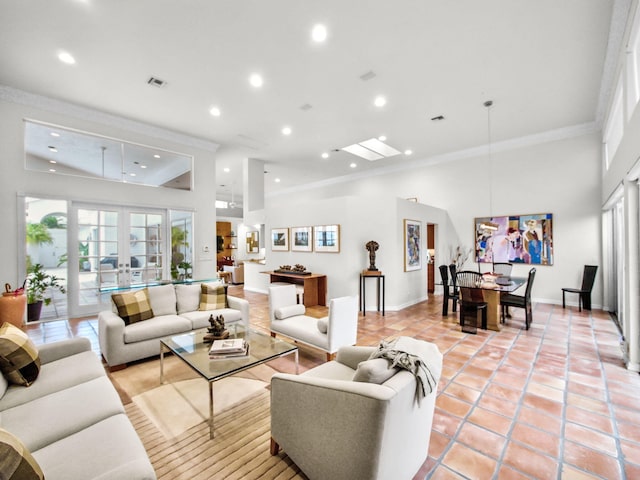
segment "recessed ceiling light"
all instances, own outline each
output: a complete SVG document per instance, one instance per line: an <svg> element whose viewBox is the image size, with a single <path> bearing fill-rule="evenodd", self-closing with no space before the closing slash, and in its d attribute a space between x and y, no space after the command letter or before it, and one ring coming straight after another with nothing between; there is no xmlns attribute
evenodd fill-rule
<svg viewBox="0 0 640 480"><path fill-rule="evenodd" d="M408 149L404 151L404 154L408 156L411 155L412 155L413 151L412 153L412 150Z"/></svg>
<svg viewBox="0 0 640 480"><path fill-rule="evenodd" d="M154 154L154 158L158 159L161 158L159 154Z"/></svg>
<svg viewBox="0 0 640 480"><path fill-rule="evenodd" d="M55 153L59 152L58 151L56 147L54 146L48 146L49 151Z"/></svg>
<svg viewBox="0 0 640 480"><path fill-rule="evenodd" d="M357 166L357 164L355 163L351 163L350 166L352 168L356 168Z"/></svg>
<svg viewBox="0 0 640 480"><path fill-rule="evenodd" d="M325 41L327 37L327 31L326 27L322 24L317 24L313 27L312 32L312 39L316 42L320 43Z"/></svg>
<svg viewBox="0 0 640 480"><path fill-rule="evenodd" d="M49 160L49 163L51 164L55 164L58 162L54 160Z"/></svg>
<svg viewBox="0 0 640 480"><path fill-rule="evenodd" d="M250 76L249 81L252 86L257 88L262 87L263 83L263 79L260 74L255 73Z"/></svg>
<svg viewBox="0 0 640 480"><path fill-rule="evenodd" d="M49 172L53 172L52 173L56 172L56 169L49 169Z"/></svg>
<svg viewBox="0 0 640 480"><path fill-rule="evenodd" d="M129 176L134 177L137 175L134 173L130 173Z"/></svg>
<svg viewBox="0 0 640 480"><path fill-rule="evenodd" d="M401 154L401 152L390 146L375 138L373 138L342 148L342 150L367 160L372 161Z"/></svg>
<svg viewBox="0 0 640 480"><path fill-rule="evenodd" d="M72 55L67 52L60 52L58 55L59 60L66 64L67 64L71 65L76 63L76 61Z"/></svg>
<svg viewBox="0 0 640 480"><path fill-rule="evenodd" d="M280 183L280 178L275 178L275 180L273 180L277 183Z"/></svg>
<svg viewBox="0 0 640 480"><path fill-rule="evenodd" d="M142 169L146 169L147 167L147 166L143 164L144 165L140 165L141 170Z"/></svg>
<svg viewBox="0 0 640 480"><path fill-rule="evenodd" d="M226 167L222 170L227 173L230 172L230 168L228 167Z"/></svg>
<svg viewBox="0 0 640 480"><path fill-rule="evenodd" d="M386 105L387 101L385 97L383 96L377 96L374 100L374 105L378 107L382 107Z"/></svg>
<svg viewBox="0 0 640 480"><path fill-rule="evenodd" d="M329 154L327 152L323 152L325 153L322 153L322 158L325 159L329 158Z"/></svg>
<svg viewBox="0 0 640 480"><path fill-rule="evenodd" d="M221 115L221 111L218 106L214 106L209 111L212 116L218 117Z"/></svg>
<svg viewBox="0 0 640 480"><path fill-rule="evenodd" d="M54 137L59 137L60 135L59 133L55 132L51 132L50 135Z"/></svg>
<svg viewBox="0 0 640 480"><path fill-rule="evenodd" d="M286 126L282 128L282 134L285 135L290 135L292 133L292 129L288 126Z"/></svg>
<svg viewBox="0 0 640 480"><path fill-rule="evenodd" d="M387 140L387 137L384 135L382 135L378 137L378 141L379 139L382 143L383 142Z"/></svg>

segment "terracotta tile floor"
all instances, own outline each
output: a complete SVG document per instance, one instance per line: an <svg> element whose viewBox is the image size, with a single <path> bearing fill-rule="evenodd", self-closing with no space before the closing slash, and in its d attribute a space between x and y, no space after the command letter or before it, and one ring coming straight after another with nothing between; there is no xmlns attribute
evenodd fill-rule
<svg viewBox="0 0 640 480"><path fill-rule="evenodd" d="M436 343L444 355L444 365L434 417L429 456L416 478L451 479L625 479L640 478L640 375L624 369L619 344L619 333L606 312L565 309L554 305L535 304L533 325L525 331L523 310L513 309L513 317L500 332L479 330L477 335L461 334L455 315L441 316L442 297L432 295L429 300L397 312L388 312L384 317L375 311L360 316L358 345L375 345L383 338L408 335ZM28 327L29 334L37 344L80 335L91 338L94 350L99 353L96 318L51 322ZM242 287L230 287L230 294L247 298L251 303L251 323L254 328L266 330L268 326L268 303L265 295L242 291ZM325 355L309 348L300 347L300 370L305 370L323 362ZM289 358L282 358L270 363L273 368L290 372ZM322 316L326 309L318 307L307 310L311 315Z"/></svg>

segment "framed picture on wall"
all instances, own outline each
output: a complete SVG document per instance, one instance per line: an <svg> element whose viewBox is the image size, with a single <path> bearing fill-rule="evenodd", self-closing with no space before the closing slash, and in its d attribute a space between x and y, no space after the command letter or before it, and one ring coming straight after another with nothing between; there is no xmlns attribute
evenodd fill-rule
<svg viewBox="0 0 640 480"><path fill-rule="evenodd" d="M271 247L272 251L289 251L289 228L275 228L271 230Z"/></svg>
<svg viewBox="0 0 640 480"><path fill-rule="evenodd" d="M553 243L553 216L550 212L542 214L531 214L474 218L474 229L477 263L519 263L537 265L553 265L554 260Z"/></svg>
<svg viewBox="0 0 640 480"><path fill-rule="evenodd" d="M404 219L404 271L410 271L419 270L421 267L421 224L419 221Z"/></svg>
<svg viewBox="0 0 640 480"><path fill-rule="evenodd" d="M313 238L315 251L318 252L339 253L340 249L340 225L324 225L322 226L315 226L313 230L314 232Z"/></svg>
<svg viewBox="0 0 640 480"><path fill-rule="evenodd" d="M291 227L291 250L294 251L311 252L313 249L313 243L312 236L313 234L312 227Z"/></svg>

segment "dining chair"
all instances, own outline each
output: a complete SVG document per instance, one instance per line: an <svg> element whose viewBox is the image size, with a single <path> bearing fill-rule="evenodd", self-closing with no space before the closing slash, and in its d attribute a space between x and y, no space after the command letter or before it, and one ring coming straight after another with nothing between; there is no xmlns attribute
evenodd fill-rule
<svg viewBox="0 0 640 480"><path fill-rule="evenodd" d="M448 304L450 299L452 302L452 311L455 312L457 311L457 304L459 296L459 293L457 289L454 284L450 284L449 279L449 269L447 265L440 265L439 267L443 288L443 304L442 315L447 317L448 313Z"/></svg>
<svg viewBox="0 0 640 480"><path fill-rule="evenodd" d="M593 288L598 267L594 265L585 265L583 275L582 285L580 289L572 288L562 288L563 304L563 308L565 308L565 293L575 293L579 295L578 305L581 312L583 306L585 310L591 310L591 292Z"/></svg>
<svg viewBox="0 0 640 480"><path fill-rule="evenodd" d="M479 272L471 271L461 271L456 274L456 281L460 294L460 323L462 332L467 333L477 333L478 321L478 312L482 315L480 324L482 329L487 329L487 303L484 298L483 292L480 286L482 283L482 276Z"/></svg>
<svg viewBox="0 0 640 480"><path fill-rule="evenodd" d="M532 310L531 293L536 273L536 269L532 268L529 272L524 295L517 295L510 293L502 293L500 298L501 312L501 320L504 324L507 308L510 307L523 308L525 311L525 329L528 330L532 321Z"/></svg>
<svg viewBox="0 0 640 480"><path fill-rule="evenodd" d="M510 263L493 263L493 273L501 275L501 276L510 277L513 265Z"/></svg>

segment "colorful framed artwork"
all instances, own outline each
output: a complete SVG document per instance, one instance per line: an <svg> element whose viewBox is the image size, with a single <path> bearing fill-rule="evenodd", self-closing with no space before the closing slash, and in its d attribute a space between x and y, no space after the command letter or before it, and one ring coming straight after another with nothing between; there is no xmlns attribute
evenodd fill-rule
<svg viewBox="0 0 640 480"><path fill-rule="evenodd" d="M257 231L246 232L246 253L259 253L259 232Z"/></svg>
<svg viewBox="0 0 640 480"><path fill-rule="evenodd" d="M553 245L553 215L549 213L475 218L474 223L476 263L517 263L537 265L553 265L554 260Z"/></svg>
<svg viewBox="0 0 640 480"><path fill-rule="evenodd" d="M313 249L312 233L313 235L312 227L291 227L291 250L296 251L311 252Z"/></svg>
<svg viewBox="0 0 640 480"><path fill-rule="evenodd" d="M419 270L421 267L421 223L418 221L406 219L404 221L404 271L410 271Z"/></svg>
<svg viewBox="0 0 640 480"><path fill-rule="evenodd" d="M272 251L289 251L289 228L275 228L271 230L271 247Z"/></svg>
<svg viewBox="0 0 640 480"><path fill-rule="evenodd" d="M313 237L314 245L314 250L318 252L339 253L340 249L340 225L324 225L322 226L314 226L314 233Z"/></svg>

